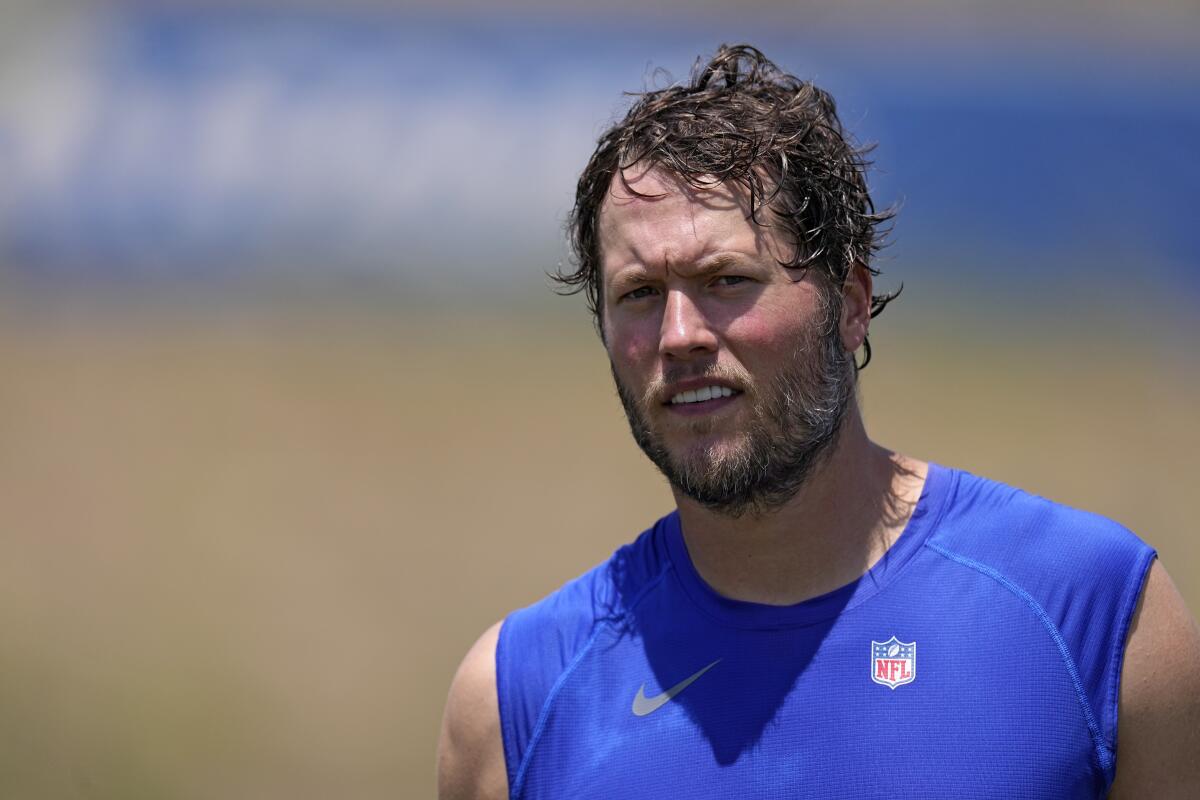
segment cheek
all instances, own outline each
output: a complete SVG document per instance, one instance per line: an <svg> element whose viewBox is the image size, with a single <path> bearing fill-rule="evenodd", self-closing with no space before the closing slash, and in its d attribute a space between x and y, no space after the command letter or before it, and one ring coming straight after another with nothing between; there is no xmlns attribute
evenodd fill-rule
<svg viewBox="0 0 1200 800"><path fill-rule="evenodd" d="M654 360L658 351L658 327L653 325L623 323L616 326L609 324L606 330L607 349L610 357L617 366L625 370Z"/></svg>
<svg viewBox="0 0 1200 800"><path fill-rule="evenodd" d="M732 321L726 329L726 340L736 355L755 360L774 358L777 354L791 354L803 335L802 327L797 320L789 319L785 316L763 315L744 315Z"/></svg>
<svg viewBox="0 0 1200 800"><path fill-rule="evenodd" d="M728 319L726 330L726 339L736 351L740 345L747 357L763 356L774 358L780 355L789 357L794 354L798 345L810 338L821 314L816 290L804 285L789 285L781 289L765 292L752 310Z"/></svg>

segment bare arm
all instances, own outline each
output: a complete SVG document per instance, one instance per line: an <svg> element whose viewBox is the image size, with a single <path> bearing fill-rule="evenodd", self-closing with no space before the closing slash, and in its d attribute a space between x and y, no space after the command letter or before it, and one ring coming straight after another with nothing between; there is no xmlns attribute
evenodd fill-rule
<svg viewBox="0 0 1200 800"><path fill-rule="evenodd" d="M1130 631L1124 661L1119 700L1119 719L1116 775L1110 798L1200 798L1200 631L1162 564L1157 561L1152 565Z"/></svg>
<svg viewBox="0 0 1200 800"><path fill-rule="evenodd" d="M503 800L508 794L507 776L501 738L495 671L495 651L501 623L496 623L481 636L465 657L452 682L443 719L438 750L438 796L440 800Z"/></svg>

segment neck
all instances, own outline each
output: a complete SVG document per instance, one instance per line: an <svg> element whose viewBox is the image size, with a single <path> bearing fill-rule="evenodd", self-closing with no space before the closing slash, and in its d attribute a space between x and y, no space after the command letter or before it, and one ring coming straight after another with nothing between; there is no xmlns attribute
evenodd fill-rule
<svg viewBox="0 0 1200 800"><path fill-rule="evenodd" d="M851 408L834 449L797 493L781 507L764 514L730 518L711 511L675 491L684 539L697 572L717 592L732 599L779 605L794 604L841 587L863 575L899 537L912 512L923 485L928 465L882 448L869 440L857 407Z"/></svg>

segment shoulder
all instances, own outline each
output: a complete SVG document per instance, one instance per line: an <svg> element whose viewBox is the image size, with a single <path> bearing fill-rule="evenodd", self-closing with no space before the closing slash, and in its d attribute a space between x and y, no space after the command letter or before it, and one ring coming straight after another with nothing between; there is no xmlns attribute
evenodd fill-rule
<svg viewBox="0 0 1200 800"><path fill-rule="evenodd" d="M1108 753L1115 756L1115 770L1108 771L1114 797L1196 797L1200 791L1200 630L1152 547L1115 521L962 472L956 472L939 525L928 541L935 549L1004 582L1039 612L1062 640Z"/></svg>
<svg viewBox="0 0 1200 800"><path fill-rule="evenodd" d="M496 692L495 654L501 623L496 623L481 635L469 651L456 672L447 700L438 747L438 795L443 800L452 800L456 798L505 798L508 793Z"/></svg>
<svg viewBox="0 0 1200 800"><path fill-rule="evenodd" d="M1120 690L1120 735L1112 797L1137 797L1182 798L1200 795L1200 631L1163 566L1157 562L1151 567L1128 638Z"/></svg>
<svg viewBox="0 0 1200 800"><path fill-rule="evenodd" d="M1079 644L1089 650L1100 644L1098 616L1108 620L1112 637L1123 638L1155 550L1121 524L1105 517L1059 503L1001 483L955 470L952 474L940 518L927 543L935 550L1000 582L1047 613L1065 635L1077 632L1087 640Z"/></svg>
<svg viewBox="0 0 1200 800"><path fill-rule="evenodd" d="M617 550L609 559L535 603L510 614L502 623L494 649L495 693L498 699L501 737L510 786L519 784L519 772L542 721L561 687L585 659L603 630L620 630L628 614L640 597L659 582L670 562L665 550L664 527L673 517L668 514L634 541Z"/></svg>
<svg viewBox="0 0 1200 800"><path fill-rule="evenodd" d="M597 624L615 613L612 580L620 550L613 558L571 581L534 604L513 613L484 632L466 654L453 679L445 709L438 750L438 786L441 799L507 797L512 775L512 754L528 736L539 707L566 666L585 646Z"/></svg>
<svg viewBox="0 0 1200 800"><path fill-rule="evenodd" d="M1065 586L1111 585L1111 580L1136 575L1125 599L1131 613L1143 576L1154 556L1154 550L1125 527L1108 518L1043 498L1012 486L955 470L939 526L931 537L930 544L997 571L1036 597L1049 600Z"/></svg>
<svg viewBox="0 0 1200 800"><path fill-rule="evenodd" d="M660 531L671 514L644 532L633 542L618 549L610 558L533 604L510 614L504 621L499 635L497 660L502 692L509 667L520 667L521 673L529 673L532 665L529 655L538 655L537 664L551 673L561 672L587 644L599 625L619 623L642 592L657 580L669 562ZM509 653L521 653L520 663L509 665Z"/></svg>
<svg viewBox="0 0 1200 800"><path fill-rule="evenodd" d="M1071 645L1096 654L1109 646L1121 650L1144 580L1156 554L1154 549L1117 521L1043 498L1020 489L962 472L955 472L938 525L927 542L934 550L999 582L1049 620Z"/></svg>
<svg viewBox="0 0 1200 800"><path fill-rule="evenodd" d="M1030 618L1038 620L1059 649L1065 669L1079 697L1096 746L1097 758L1107 782L1112 780L1117 737L1118 699L1126 643L1139 599L1156 555L1154 549L1116 521L1039 497L1016 488L956 471L937 526L926 544L945 557L975 571L981 580L1000 586ZM996 621L1014 618L997 616Z"/></svg>

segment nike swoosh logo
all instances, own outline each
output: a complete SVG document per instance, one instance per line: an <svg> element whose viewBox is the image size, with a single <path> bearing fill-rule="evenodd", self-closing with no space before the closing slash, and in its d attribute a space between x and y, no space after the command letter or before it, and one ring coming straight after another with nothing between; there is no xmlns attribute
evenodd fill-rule
<svg viewBox="0 0 1200 800"><path fill-rule="evenodd" d="M705 673L717 664L722 659L717 659L694 674L673 686L664 692L652 698L646 698L645 693L645 683L640 687L633 701L632 708L633 714L639 717L649 715L663 706L697 680Z"/></svg>

